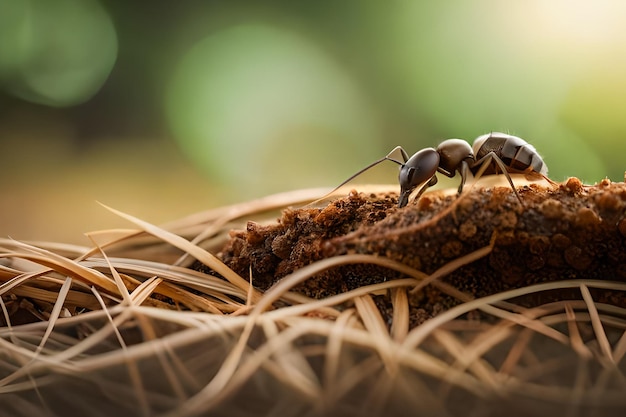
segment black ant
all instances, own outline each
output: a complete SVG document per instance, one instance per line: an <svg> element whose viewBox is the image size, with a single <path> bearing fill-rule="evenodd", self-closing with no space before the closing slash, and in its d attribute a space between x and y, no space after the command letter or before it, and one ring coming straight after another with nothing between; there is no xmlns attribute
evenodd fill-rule
<svg viewBox="0 0 626 417"><path fill-rule="evenodd" d="M513 191L522 205L524 205L514 185L509 173L537 173L552 183L547 177L548 168L534 147L522 139L518 137L498 132L494 132L478 137L471 147L467 141L459 139L448 139L439 144L437 148L426 148L419 151L409 158L405 150L399 145L384 157L372 163L355 174L338 186L335 190L339 188L365 171L386 160L400 164L399 181L401 189L398 204L400 208L407 205L410 195L417 187L422 185L415 197L415 201L430 187L437 183L436 173L439 172L451 178L458 172L462 178L457 194L461 194L470 171L476 179L485 174L497 174L498 170L505 175ZM402 154L402 161L390 157L398 151Z"/></svg>

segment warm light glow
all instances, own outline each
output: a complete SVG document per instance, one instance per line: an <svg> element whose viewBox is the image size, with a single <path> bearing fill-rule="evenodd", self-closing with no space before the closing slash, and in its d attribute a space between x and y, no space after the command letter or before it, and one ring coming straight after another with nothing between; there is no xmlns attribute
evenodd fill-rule
<svg viewBox="0 0 626 417"><path fill-rule="evenodd" d="M626 13L626 2L619 0L538 0L526 4L534 6L529 10L534 11L534 17L538 20L529 29L533 30L537 28L551 37L560 38L568 42L599 43L611 42L623 39L626 32L624 28Z"/></svg>

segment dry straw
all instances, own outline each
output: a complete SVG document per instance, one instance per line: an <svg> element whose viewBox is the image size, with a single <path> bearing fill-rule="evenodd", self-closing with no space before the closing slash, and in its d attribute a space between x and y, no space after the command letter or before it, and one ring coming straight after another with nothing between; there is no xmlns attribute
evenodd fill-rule
<svg viewBox="0 0 626 417"><path fill-rule="evenodd" d="M626 383L624 359L626 352L626 308L594 302L589 288L626 292L626 284L612 281L571 280L536 285L477 299L442 282L440 277L490 252L490 246L452 262L430 276L389 259L367 255L345 255L321 260L292 273L263 294L251 285L255 278L238 276L215 256L231 229L250 219L273 219L278 209L312 200L323 193L319 190L304 190L209 211L159 227L110 208L136 228L88 233L92 247L0 239L1 308L5 326L0 329L0 415L144 415L180 416L203 415L399 415L409 410L414 415L549 415L613 415L626 407ZM326 269L352 263L372 263L402 272L405 278L364 287L316 301L292 291L297 284ZM411 329L409 319L409 294L432 285L464 302ZM552 303L530 309L517 306L512 300L523 295L566 288L578 288L582 297ZM393 307L392 322L386 323L372 299L374 295L390 293ZM189 267L196 258L222 277L203 274ZM481 311L486 320L472 320L472 312Z"/></svg>

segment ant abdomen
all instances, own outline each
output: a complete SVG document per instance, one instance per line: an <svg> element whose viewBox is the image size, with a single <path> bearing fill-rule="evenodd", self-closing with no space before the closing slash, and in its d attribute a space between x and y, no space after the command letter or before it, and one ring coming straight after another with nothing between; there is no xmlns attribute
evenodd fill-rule
<svg viewBox="0 0 626 417"><path fill-rule="evenodd" d="M523 172L534 171L543 175L547 175L548 171L547 166L534 147L519 137L497 132L493 132L479 137L474 141L473 150L476 160L480 160L491 152L500 158L506 167L508 172ZM484 174L496 174L495 165L491 164L485 169Z"/></svg>

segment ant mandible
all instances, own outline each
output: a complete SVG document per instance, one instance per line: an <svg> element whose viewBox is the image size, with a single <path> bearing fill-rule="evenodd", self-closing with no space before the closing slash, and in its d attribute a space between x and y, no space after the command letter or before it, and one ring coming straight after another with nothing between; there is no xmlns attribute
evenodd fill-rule
<svg viewBox="0 0 626 417"><path fill-rule="evenodd" d="M382 162L388 160L400 165L399 180L401 189L398 204L400 208L406 206L413 191L420 186L415 201L430 187L437 183L436 173L439 172L451 178L458 172L462 178L457 194L461 194L467 178L470 172L477 178L484 174L497 174L498 170L505 175L519 202L524 205L514 185L509 173L526 173L535 172L547 179L547 167L535 148L524 140L518 137L499 132L493 132L479 137L474 142L472 148L467 141L459 139L449 139L442 142L436 148L426 148L419 151L409 158L407 153L400 145L395 148L384 157L364 168L339 185L336 190L365 171ZM390 157L398 151L402 154L402 161Z"/></svg>

